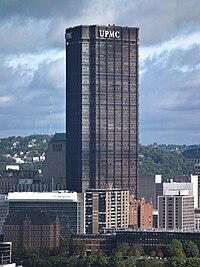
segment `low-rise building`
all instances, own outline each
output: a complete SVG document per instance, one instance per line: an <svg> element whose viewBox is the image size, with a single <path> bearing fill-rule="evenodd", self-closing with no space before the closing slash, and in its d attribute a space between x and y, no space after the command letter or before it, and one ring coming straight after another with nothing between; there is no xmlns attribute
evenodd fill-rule
<svg viewBox="0 0 200 267"><path fill-rule="evenodd" d="M4 241L7 242L8 240L12 242L14 248L32 248L37 249L46 248L50 249L54 248L59 247L60 229L60 225L58 216L50 216L46 213L42 212L31 211L27 212L15 212L9 215L6 219L4 226Z"/></svg>
<svg viewBox="0 0 200 267"><path fill-rule="evenodd" d="M50 215L54 216L58 215L61 227L61 231L70 229L74 234L84 233L84 211L83 213L84 205L84 201L83 194L74 192L64 191L54 191L52 192L12 192L8 194L9 206L9 214L16 212L28 212L29 210L34 211L42 211Z"/></svg>

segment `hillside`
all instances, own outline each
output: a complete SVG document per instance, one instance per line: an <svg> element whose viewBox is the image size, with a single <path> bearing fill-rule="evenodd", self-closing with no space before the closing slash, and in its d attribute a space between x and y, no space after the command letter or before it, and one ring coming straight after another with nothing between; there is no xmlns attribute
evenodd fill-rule
<svg viewBox="0 0 200 267"><path fill-rule="evenodd" d="M53 137L49 135L32 135L30 136L22 137L18 136L18 137L13 136L6 138L4 138L0 139L0 170L4 170L6 165L14 163L19 164L21 169L40 169L45 158L45 152L47 149L49 140Z"/></svg>
<svg viewBox="0 0 200 267"><path fill-rule="evenodd" d="M151 145L146 146L140 145L140 154L139 158L140 164L140 175L150 175L161 174L163 179L164 180L173 179L180 175L189 175L193 173L194 164L186 160L186 157L184 157L188 150L192 150L194 149L187 146L165 145L160 145L155 144Z"/></svg>
<svg viewBox="0 0 200 267"><path fill-rule="evenodd" d="M189 146L183 145L184 146L172 145L164 145L153 144L149 145L139 145L139 151L140 173L142 175L148 175L161 174L164 180L170 179L183 174L188 175L193 173L193 164L187 161L186 158L193 157L199 157L200 146L198 145ZM47 149L48 143L53 136L47 135L30 135L32 136L20 137L21 136L16 137L12 136L7 138L0 139L0 170L3 170L7 164L15 163L19 164L21 169L41 169L43 163L45 158L45 152Z"/></svg>

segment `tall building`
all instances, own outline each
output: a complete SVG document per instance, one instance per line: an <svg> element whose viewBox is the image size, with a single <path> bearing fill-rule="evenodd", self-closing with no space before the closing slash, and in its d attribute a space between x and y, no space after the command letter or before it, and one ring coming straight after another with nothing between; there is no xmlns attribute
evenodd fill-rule
<svg viewBox="0 0 200 267"><path fill-rule="evenodd" d="M136 195L138 162L138 35L139 29L112 25L104 26L99 26L95 25L89 26L80 26L74 27L66 29L66 97L67 101L66 106L67 114L66 118L67 134L67 189L74 190L80 192L92 188L98 189L103 188L105 184L112 183L114 188L129 189L131 193Z"/></svg>
<svg viewBox="0 0 200 267"><path fill-rule="evenodd" d="M85 230L86 234L90 234L99 233L107 228L127 228L129 221L129 190L115 189L110 185L106 187L108 188L98 190L98 189L87 190L85 194Z"/></svg>
<svg viewBox="0 0 200 267"><path fill-rule="evenodd" d="M66 138L66 134L62 133L56 133L50 141L48 145L48 148L45 154L45 159L44 164L42 169L43 181L47 184L52 184L52 190L66 189Z"/></svg>
<svg viewBox="0 0 200 267"><path fill-rule="evenodd" d="M169 183L163 183L163 195L178 195L180 191L183 192L187 192L188 195L193 196L194 196L194 208L198 208L198 176L192 175L189 178L189 175L187 180L184 176L182 180L181 177L179 177L175 180L181 182L172 182L172 181Z"/></svg>
<svg viewBox="0 0 200 267"><path fill-rule="evenodd" d="M158 228L166 229L167 230L172 229L172 230L176 229L183 230L194 230L194 197L189 195L181 195L182 192L180 191L179 195L169 195L159 196L158 199Z"/></svg>
<svg viewBox="0 0 200 267"><path fill-rule="evenodd" d="M148 175L144 176L140 175L138 181L138 196L137 194L138 199L145 198L146 202L148 203L152 203L154 209L157 209L157 204L158 196L164 195L163 194L163 189L162 176L160 175Z"/></svg>

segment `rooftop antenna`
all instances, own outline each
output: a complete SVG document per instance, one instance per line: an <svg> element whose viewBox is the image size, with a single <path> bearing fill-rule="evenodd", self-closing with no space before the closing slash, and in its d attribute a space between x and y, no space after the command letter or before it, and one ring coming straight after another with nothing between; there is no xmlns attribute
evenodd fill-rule
<svg viewBox="0 0 200 267"><path fill-rule="evenodd" d="M53 131L52 130L52 120L53 106L53 98L54 97L50 96L50 101L49 116L49 126L50 134L51 136Z"/></svg>
<svg viewBox="0 0 200 267"><path fill-rule="evenodd" d="M36 134L35 129L35 119L33 119L33 135L35 135Z"/></svg>

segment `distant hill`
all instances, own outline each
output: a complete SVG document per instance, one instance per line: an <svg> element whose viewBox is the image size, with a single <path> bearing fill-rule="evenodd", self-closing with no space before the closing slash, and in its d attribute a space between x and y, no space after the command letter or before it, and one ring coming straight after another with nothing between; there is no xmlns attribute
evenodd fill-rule
<svg viewBox="0 0 200 267"><path fill-rule="evenodd" d="M150 175L161 174L163 179L164 180L173 179L180 175L188 175L193 174L194 170L194 164L188 161L186 157L187 151L196 150L196 146L190 146L182 145L184 146L176 145L163 145L154 144L145 146L140 144L140 154L139 158L140 164L140 175Z"/></svg>
<svg viewBox="0 0 200 267"><path fill-rule="evenodd" d="M150 145L139 145L139 167L140 167L139 171L141 175L150 175L161 174L164 180L170 179L183 174L188 175L193 174L193 164L187 160L191 157L200 157L200 145L185 146L187 145L164 145L152 144ZM19 164L21 169L41 169L42 165L44 161L45 152L48 147L48 143L52 137L51 135L29 135L31 136L22 137L18 136L18 137L13 136L6 138L0 139L0 170L3 170L7 164L15 163Z"/></svg>
<svg viewBox="0 0 200 267"><path fill-rule="evenodd" d="M45 151L47 150L48 144L48 143L52 137L51 135L29 135L31 136L22 137L18 136L18 137L13 136L6 138L1 138L0 141L0 170L4 170L6 165L15 163L20 165L20 168L25 169L40 169L44 160Z"/></svg>

